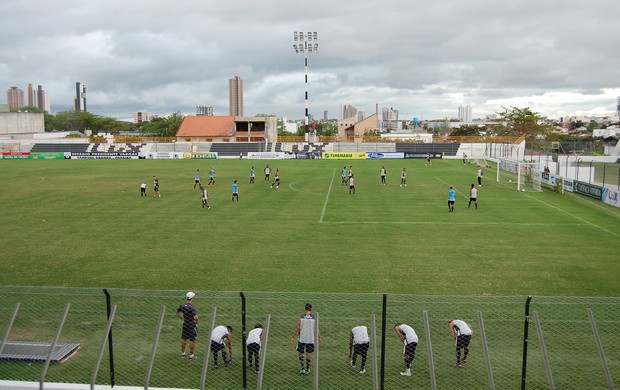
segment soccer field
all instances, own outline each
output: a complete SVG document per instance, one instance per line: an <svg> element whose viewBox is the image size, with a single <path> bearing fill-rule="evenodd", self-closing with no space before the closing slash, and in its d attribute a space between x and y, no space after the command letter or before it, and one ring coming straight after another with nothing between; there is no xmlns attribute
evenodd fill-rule
<svg viewBox="0 0 620 390"><path fill-rule="evenodd" d="M425 160L343 161L311 160L154 160L2 161L0 172L0 241L1 285L14 285L244 291L379 292L409 294L484 295L545 295L620 296L620 210L578 195L528 192L520 193L510 186L496 183L494 169L487 170L479 195L479 210L467 209L468 189L476 180L476 166L456 160L434 160L432 166L425 166ZM210 165L216 170L216 185L208 187L210 210L202 209L198 190L193 189L195 170L199 167L206 185ZM356 195L349 195L348 186L341 185L340 170L352 164L356 180ZM262 176L266 164L281 171L282 186L271 189ZM447 199L450 184L457 189L455 213L448 213ZM231 203L231 183L239 179L239 202ZM157 175L161 184L161 198L153 197L152 176ZM387 186L381 186L379 170L384 164L388 171ZM407 187L399 187L401 168L407 168ZM148 198L141 198L139 187L142 182L148 183ZM256 169L256 184L248 184L251 165Z"/></svg>

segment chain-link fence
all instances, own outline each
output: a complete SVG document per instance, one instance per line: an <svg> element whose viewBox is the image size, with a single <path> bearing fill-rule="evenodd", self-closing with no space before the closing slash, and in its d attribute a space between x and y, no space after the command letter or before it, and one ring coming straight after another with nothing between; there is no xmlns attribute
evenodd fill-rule
<svg viewBox="0 0 620 390"><path fill-rule="evenodd" d="M174 313L185 300L185 291L109 290L112 320L108 321L106 295L99 289L54 288L0 286L0 321L4 336L0 353L0 388L5 381L34 381L145 387L227 389L251 388L278 389L393 389L414 388L437 389L515 389L525 383L529 389L608 389L620 375L620 334L616 331L620 318L620 298L532 297L527 342L527 369L523 370L526 297L483 297L358 294L239 292L197 291L193 300L199 319L195 358L180 357L182 322ZM299 373L305 366L305 354L301 365L294 332L307 303L311 304L321 342L316 343L306 374ZM210 348L210 329L218 325L232 326L232 363L227 367L219 354L219 368L215 368ZM450 319L465 320L474 331L466 362L456 369L455 343L447 326ZM352 327L367 326L370 339L364 373L358 356L355 369L351 367L349 343ZM409 377L399 374L405 371L403 344L393 328L396 323L408 324L417 332L418 342ZM258 322L264 327L258 374L244 358L243 339ZM45 358L57 335L59 344L79 344L78 350L46 369ZM41 361L27 355L7 355L7 347L28 349L31 342L48 343ZM111 323L111 337L105 332Z"/></svg>

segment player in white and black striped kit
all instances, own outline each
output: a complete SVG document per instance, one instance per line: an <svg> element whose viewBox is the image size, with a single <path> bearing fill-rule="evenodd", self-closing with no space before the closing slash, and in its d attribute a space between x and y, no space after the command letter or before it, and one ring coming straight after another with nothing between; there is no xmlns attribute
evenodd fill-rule
<svg viewBox="0 0 620 390"><path fill-rule="evenodd" d="M352 368L356 368L356 364L357 356L361 356L360 374L366 373L365 366L367 358L367 354L369 347L369 341L370 341L367 328L366 326L357 326L352 329L350 333L349 346L349 358L351 359L350 364Z"/></svg>
<svg viewBox="0 0 620 390"><path fill-rule="evenodd" d="M305 313L299 318L293 335L291 339L291 343L294 344L296 337L299 335L297 343L297 349L299 361L301 367L300 374L310 374L310 364L315 344L315 331L316 321L315 317L312 313L312 305L309 303L305 303ZM323 342L321 337L319 334L319 342ZM304 360L304 352L305 354L305 363Z"/></svg>
<svg viewBox="0 0 620 390"><path fill-rule="evenodd" d="M462 363L466 363L469 350L468 347L470 342L473 335L473 332L466 322L456 319L454 320L449 320L448 325L452 336L456 341L456 361L455 368L461 368L461 349L463 349L463 356Z"/></svg>
<svg viewBox="0 0 620 390"><path fill-rule="evenodd" d="M393 327L398 336L401 341L404 345L403 353L404 357L405 368L406 368L405 372L401 372L401 375L408 377L411 377L411 366L413 362L415 355L415 351L417 347L418 341L418 337L416 333L413 328L405 324L398 323Z"/></svg>

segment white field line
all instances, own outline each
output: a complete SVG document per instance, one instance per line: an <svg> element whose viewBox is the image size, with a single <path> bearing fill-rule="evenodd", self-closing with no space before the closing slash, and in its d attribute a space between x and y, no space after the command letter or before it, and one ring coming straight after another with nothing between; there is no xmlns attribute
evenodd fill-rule
<svg viewBox="0 0 620 390"><path fill-rule="evenodd" d="M464 197L468 200L469 200L469 193L466 194L468 195L465 195L460 191L455 188L454 188L457 194L458 194ZM446 184L449 188L450 184L438 178L435 178L439 181L445 184ZM446 200L447 202L447 198L446 196Z"/></svg>
<svg viewBox="0 0 620 390"><path fill-rule="evenodd" d="M471 225L490 226L488 225L500 226L504 225L509 226L584 226L591 226L591 223L585 222L587 223L564 223L528 222L515 222L511 221L507 222L468 222L438 221L378 221L374 220L370 221L358 220L353 221L338 221L322 222L328 224L386 224L409 225Z"/></svg>
<svg viewBox="0 0 620 390"><path fill-rule="evenodd" d="M333 172L331 180L330 185L327 192L322 210L319 221L319 223L323 223L323 220L326 209L331 192L334 180L335 174L337 169L335 168Z"/></svg>

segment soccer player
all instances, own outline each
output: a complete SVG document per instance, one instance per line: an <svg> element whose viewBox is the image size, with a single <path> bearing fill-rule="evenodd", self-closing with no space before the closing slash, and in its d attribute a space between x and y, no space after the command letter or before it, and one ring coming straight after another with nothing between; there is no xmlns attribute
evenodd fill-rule
<svg viewBox="0 0 620 390"><path fill-rule="evenodd" d="M481 186L482 186L483 170L481 166L478 166L477 175L478 185Z"/></svg>
<svg viewBox="0 0 620 390"><path fill-rule="evenodd" d="M386 178L387 172L385 167L383 165L380 170L381 183L382 185L386 185Z"/></svg>
<svg viewBox="0 0 620 390"><path fill-rule="evenodd" d="M347 183L347 170L346 166L344 166L341 172L342 180L341 185L346 185Z"/></svg>
<svg viewBox="0 0 620 390"><path fill-rule="evenodd" d="M277 189L279 189L280 181L280 172L278 168L276 168L276 170L274 174L274 180L271 186L270 185L270 190L275 185Z"/></svg>
<svg viewBox="0 0 620 390"><path fill-rule="evenodd" d="M270 175L271 169L267 164L264 170L264 173L265 177L264 181L269 181L270 179Z"/></svg>
<svg viewBox="0 0 620 390"><path fill-rule="evenodd" d="M181 348L181 357L186 358L186 343L188 339L190 341L189 350L190 354L188 359L194 359L195 357L194 353L195 345L195 341L197 337L197 332L198 316L195 308L192 302L195 295L192 291L186 293L186 299L185 303L181 304L176 311L176 316L183 320Z"/></svg>
<svg viewBox="0 0 620 390"><path fill-rule="evenodd" d="M200 186L201 196L202 208L205 208L210 209L210 207L207 203L208 199L208 195L207 190L201 183Z"/></svg>
<svg viewBox="0 0 620 390"><path fill-rule="evenodd" d="M250 369L254 368L255 373L259 373L259 354L261 346L261 343L264 337L262 326L261 324L256 324L252 330L248 334L246 341L246 346L248 354L248 361Z"/></svg>
<svg viewBox="0 0 620 390"><path fill-rule="evenodd" d="M157 177L153 175L154 196L158 197L162 196L160 195L159 186L159 181Z"/></svg>
<svg viewBox="0 0 620 390"><path fill-rule="evenodd" d="M406 181L406 170L404 167L401 173L401 180L400 187L405 186L407 186Z"/></svg>
<svg viewBox="0 0 620 390"><path fill-rule="evenodd" d="M195 178L194 189L196 189L196 185L200 185L200 172L198 168L195 173Z"/></svg>
<svg viewBox="0 0 620 390"><path fill-rule="evenodd" d="M475 208L477 211L478 207L477 202L477 197L478 191L474 184L471 184L471 186L469 196L469 202L467 208L470 208L471 203L473 202L475 204Z"/></svg>
<svg viewBox="0 0 620 390"><path fill-rule="evenodd" d="M211 165L209 172L209 181L207 185L215 185L215 171L213 167Z"/></svg>
<svg viewBox="0 0 620 390"><path fill-rule="evenodd" d="M462 363L466 363L469 350L468 347L470 342L473 335L473 332L466 322L456 319L454 320L449 320L448 325L453 339L456 340L456 361L455 368L461 368L461 349L463 349L463 356Z"/></svg>
<svg viewBox="0 0 620 390"><path fill-rule="evenodd" d="M405 372L401 372L401 375L408 377L411 377L411 366L413 362L418 342L418 337L416 333L413 328L405 324L397 323L394 327L394 329L401 342L403 342L404 346L403 352L405 367Z"/></svg>
<svg viewBox="0 0 620 390"><path fill-rule="evenodd" d="M454 207L456 195L456 192L452 186L450 186L448 198L448 204L449 212L453 212L454 211Z"/></svg>
<svg viewBox="0 0 620 390"><path fill-rule="evenodd" d="M352 173L349 177L349 195L355 195L355 179L353 174Z"/></svg>
<svg viewBox="0 0 620 390"><path fill-rule="evenodd" d="M252 165L250 172L250 184L254 184L255 176L255 170L253 166Z"/></svg>
<svg viewBox="0 0 620 390"><path fill-rule="evenodd" d="M431 159L431 155L432 154L428 153L427 154L426 160L427 160L426 164L427 166L431 166L432 164Z"/></svg>
<svg viewBox="0 0 620 390"><path fill-rule="evenodd" d="M305 313L300 316L296 325L294 333L291 339L291 344L294 345L295 340L299 334L299 337L297 343L298 359L301 367L300 374L310 374L310 364L315 343L315 317L312 313L312 305L309 303L305 303ZM319 342L323 342L321 337L319 334ZM304 352L305 354L305 367L304 364Z"/></svg>
<svg viewBox="0 0 620 390"><path fill-rule="evenodd" d="M221 351L222 358L226 367L229 367L233 359L232 344L232 337L233 329L230 325L224 326L221 325L214 328L211 334L211 350L213 354L214 362L214 368L219 368L218 359L218 352ZM226 351L227 346L230 357L230 360L228 357Z"/></svg>
<svg viewBox="0 0 620 390"><path fill-rule="evenodd" d="M144 181L142 184L141 182L140 189L141 197L147 197L147 185Z"/></svg>
<svg viewBox="0 0 620 390"><path fill-rule="evenodd" d="M466 153L463 153L463 164L466 165L466 161L467 157Z"/></svg>
<svg viewBox="0 0 620 390"><path fill-rule="evenodd" d="M234 181L231 188L232 190L232 202L236 201L235 200L239 201L238 190L238 184L237 180L234 180Z"/></svg>
<svg viewBox="0 0 620 390"><path fill-rule="evenodd" d="M370 341L367 328L366 326L357 326L352 329L350 333L349 344L349 358L351 359L350 364L352 368L356 368L356 364L357 356L361 356L360 374L366 373L365 366L367 358L367 354L369 347L369 341Z"/></svg>
<svg viewBox="0 0 620 390"><path fill-rule="evenodd" d="M354 175L353 174L352 166L349 166L348 173L348 178L349 178Z"/></svg>

